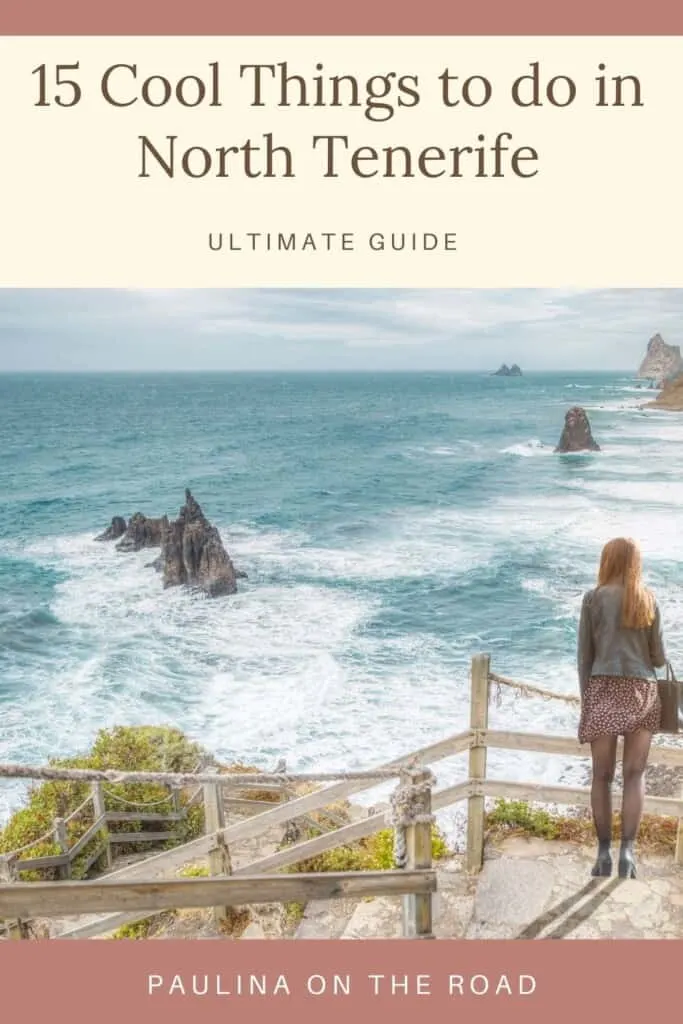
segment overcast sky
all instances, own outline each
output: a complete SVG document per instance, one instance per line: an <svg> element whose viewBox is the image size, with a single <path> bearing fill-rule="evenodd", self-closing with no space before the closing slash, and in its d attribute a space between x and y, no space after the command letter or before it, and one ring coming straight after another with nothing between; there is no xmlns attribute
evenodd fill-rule
<svg viewBox="0 0 683 1024"><path fill-rule="evenodd" d="M492 370L503 362L520 364L523 370L636 370L650 336L659 331L668 343L683 344L683 290L322 290L0 290L0 371L365 370Z"/></svg>

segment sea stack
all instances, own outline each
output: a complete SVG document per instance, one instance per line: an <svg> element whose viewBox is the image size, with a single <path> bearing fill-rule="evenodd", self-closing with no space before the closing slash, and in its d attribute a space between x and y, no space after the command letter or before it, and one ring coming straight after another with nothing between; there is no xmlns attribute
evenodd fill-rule
<svg viewBox="0 0 683 1024"><path fill-rule="evenodd" d="M563 431L555 452L560 453L569 453L585 451L600 451L600 447L593 438L590 423L584 409L578 406L570 408L566 413Z"/></svg>
<svg viewBox="0 0 683 1024"><path fill-rule="evenodd" d="M679 346L667 344L658 332L649 340L646 353L638 371L637 377L641 379L647 379L654 382L659 386L669 379L683 373L683 360Z"/></svg>
<svg viewBox="0 0 683 1024"><path fill-rule="evenodd" d="M199 588L212 597L233 594L237 591L236 579L238 575L224 546L217 528L209 523L190 491L186 490L185 501L177 519L171 523L166 516L162 521L161 555L157 563L162 573L164 588L181 585L187 585Z"/></svg>
<svg viewBox="0 0 683 1024"><path fill-rule="evenodd" d="M109 527L94 539L99 542L107 542L117 540L125 534L127 529L127 524L125 519L120 516L114 516Z"/></svg>
<svg viewBox="0 0 683 1024"><path fill-rule="evenodd" d="M162 522L161 518L150 518L138 512L132 516L124 534L116 546L117 550L124 552L135 552L147 548L159 547L161 543Z"/></svg>
<svg viewBox="0 0 683 1024"><path fill-rule="evenodd" d="M522 376L522 371L518 364L514 363L509 367L504 362L499 369L492 374L495 376L517 377Z"/></svg>

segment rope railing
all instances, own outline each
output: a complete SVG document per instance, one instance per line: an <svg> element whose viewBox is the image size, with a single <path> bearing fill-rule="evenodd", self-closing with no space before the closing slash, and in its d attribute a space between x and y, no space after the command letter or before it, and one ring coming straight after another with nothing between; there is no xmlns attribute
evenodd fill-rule
<svg viewBox="0 0 683 1024"><path fill-rule="evenodd" d="M74 820L79 817L89 804L91 804L93 798L92 793L89 793L87 797L83 801L76 809L69 813L69 815L64 818L64 823L66 824Z"/></svg>
<svg viewBox="0 0 683 1024"><path fill-rule="evenodd" d="M580 705L580 696L572 694L563 694L556 691L548 690L529 683L519 682L489 671L489 682L496 684L496 699L499 703L502 696L502 686L516 691L523 696L538 697L546 700L555 699L576 706Z"/></svg>
<svg viewBox="0 0 683 1024"><path fill-rule="evenodd" d="M110 788L105 788L104 792L107 797L120 804L134 808L141 808L161 806L170 803L173 799L172 792L157 800L149 801L133 801L118 794Z"/></svg>
<svg viewBox="0 0 683 1024"><path fill-rule="evenodd" d="M30 851L39 845L54 839L54 825L49 831L32 841L17 849L5 853L0 856L18 858L20 854Z"/></svg>
<svg viewBox="0 0 683 1024"><path fill-rule="evenodd" d="M245 788L260 784L294 784L302 782L318 783L344 781L379 781L395 779L405 768L377 769L356 771L348 770L304 773L247 773L239 772L222 774L210 773L174 773L139 771L80 769L71 769L49 766L39 766L4 763L0 765L0 778L35 779L54 781L128 783L155 783L178 787L189 786L206 783Z"/></svg>

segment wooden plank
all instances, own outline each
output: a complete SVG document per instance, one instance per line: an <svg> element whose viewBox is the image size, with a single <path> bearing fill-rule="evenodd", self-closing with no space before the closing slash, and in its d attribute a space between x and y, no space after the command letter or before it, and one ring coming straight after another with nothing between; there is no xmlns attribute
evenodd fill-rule
<svg viewBox="0 0 683 1024"><path fill-rule="evenodd" d="M231 787L236 790L245 789L255 791L261 791L265 793L272 793L282 791L285 785L280 782L248 782L240 783L241 773L235 771L234 773L222 774L219 775L220 785L224 792L229 791ZM380 784L382 780L373 782L375 785Z"/></svg>
<svg viewBox="0 0 683 1024"><path fill-rule="evenodd" d="M29 858L16 861L16 869L20 872L62 867L68 861L68 855L54 855L36 858Z"/></svg>
<svg viewBox="0 0 683 1024"><path fill-rule="evenodd" d="M488 728L490 659L488 655L481 654L473 657L471 664L470 729L477 740L471 744L469 757L469 780L481 780L486 778L487 754L486 740L480 734ZM472 792L468 800L467 836L466 845L466 860L468 871L479 872L483 864L484 842L485 798Z"/></svg>
<svg viewBox="0 0 683 1024"><path fill-rule="evenodd" d="M469 780L465 780L451 786L432 793L432 808L434 811L451 806L467 798L469 794L470 785Z"/></svg>
<svg viewBox="0 0 683 1024"><path fill-rule="evenodd" d="M143 911L151 913L178 908L198 908L218 905L235 906L257 903L285 902L343 898L360 898L379 895L400 895L406 892L427 894L436 891L436 874L432 871L399 871L385 871L253 876L207 879L178 879L155 882L133 882L113 883L109 881L48 883L17 883L0 885L0 917L30 917L39 914L44 917L114 911Z"/></svg>
<svg viewBox="0 0 683 1024"><path fill-rule="evenodd" d="M62 879L69 879L71 876L71 855L68 842L66 824L63 818L57 817L54 821L54 831L55 841L65 856L65 860L58 870L59 874Z"/></svg>
<svg viewBox="0 0 683 1024"><path fill-rule="evenodd" d="M163 831L155 832L150 831L146 832L126 833L110 833L110 843L115 844L166 841L175 838L175 833L171 831Z"/></svg>
<svg viewBox="0 0 683 1024"><path fill-rule="evenodd" d="M333 784L286 803L276 805L260 814L228 826L223 833L225 841L229 845L258 837L273 827L336 802L358 792L374 788L379 784L375 781L361 781L353 780ZM210 845L210 837L203 836L189 842L113 872L109 877L119 879L145 878L159 871L170 872L191 861L197 861L207 856ZM463 732L446 738L381 766L383 768L410 767L415 757L426 765L468 749L470 743L470 732Z"/></svg>
<svg viewBox="0 0 683 1024"><path fill-rule="evenodd" d="M555 803L566 806L590 806L590 788L561 785L550 785L487 779L479 784L481 791L487 796L520 800L542 803ZM670 817L683 817L683 799L665 798L645 795L645 813Z"/></svg>
<svg viewBox="0 0 683 1024"><path fill-rule="evenodd" d="M106 818L100 818L89 828L69 850L69 857L72 862L78 855L101 830L105 822Z"/></svg>
<svg viewBox="0 0 683 1024"><path fill-rule="evenodd" d="M183 813L148 813L142 814L135 812L106 812L106 819L108 823L139 822L145 822L149 823L156 822L176 822L184 820L185 816Z"/></svg>
<svg viewBox="0 0 683 1024"><path fill-rule="evenodd" d="M229 807L234 807L235 809L252 810L258 813L267 809L272 806L279 805L280 800L267 800L243 798L231 797L224 797L224 804Z"/></svg>
<svg viewBox="0 0 683 1024"><path fill-rule="evenodd" d="M92 787L93 810L95 819L100 819L104 821L101 831L104 843L104 848L106 868L110 869L113 862L113 855L110 842L105 799L103 786L101 782L93 782ZM89 858L84 869L86 871L99 859L100 853L97 856Z"/></svg>
<svg viewBox="0 0 683 1024"><path fill-rule="evenodd" d="M544 734L496 730L486 730L486 743L487 747L512 750L517 750L590 758L591 754L589 746L580 744L577 739L567 736L551 736ZM671 766L683 766L683 747L675 747L668 745L653 745L650 752L649 763ZM618 757L623 749L623 741L619 741Z"/></svg>

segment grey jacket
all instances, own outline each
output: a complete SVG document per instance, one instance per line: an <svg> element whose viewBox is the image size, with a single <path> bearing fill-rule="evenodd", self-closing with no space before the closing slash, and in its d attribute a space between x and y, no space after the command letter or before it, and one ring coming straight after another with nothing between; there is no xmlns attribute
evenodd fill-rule
<svg viewBox="0 0 683 1024"><path fill-rule="evenodd" d="M651 626L643 629L631 629L622 627L621 622L623 587L619 585L608 585L595 588L584 595L581 611L578 639L577 663L580 687L583 694L588 679L592 676L612 676L648 679L654 677L654 669L667 664L659 607L655 603L655 617Z"/></svg>

